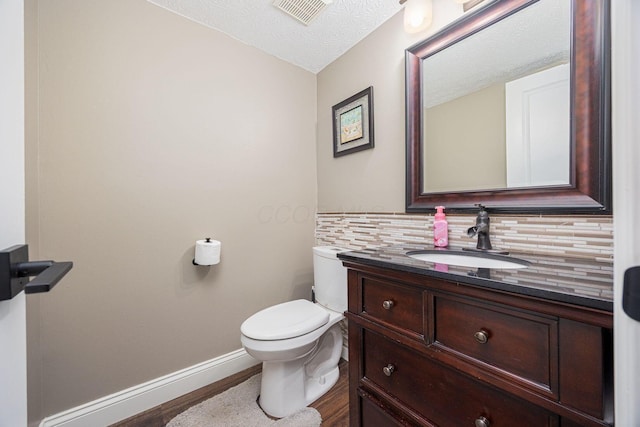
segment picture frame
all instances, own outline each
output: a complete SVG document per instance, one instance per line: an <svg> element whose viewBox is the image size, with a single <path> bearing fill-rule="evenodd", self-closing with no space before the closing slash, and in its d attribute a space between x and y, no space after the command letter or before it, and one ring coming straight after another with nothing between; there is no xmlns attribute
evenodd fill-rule
<svg viewBox="0 0 640 427"><path fill-rule="evenodd" d="M333 131L333 156L338 157L364 150L369 149L374 147L373 91L373 87L371 86L350 97L332 107Z"/></svg>

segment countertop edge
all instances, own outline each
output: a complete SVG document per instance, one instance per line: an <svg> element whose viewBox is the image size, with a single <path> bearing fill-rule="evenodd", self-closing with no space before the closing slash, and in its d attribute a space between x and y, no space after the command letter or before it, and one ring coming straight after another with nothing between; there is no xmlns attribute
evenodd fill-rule
<svg viewBox="0 0 640 427"><path fill-rule="evenodd" d="M451 273L439 271L429 268L424 268L401 264L396 262L371 259L363 256L358 256L357 251L346 251L336 255L340 260L369 266L379 267L447 280L469 285L509 292L517 294L549 300L554 302L571 304L605 311L613 313L613 301L610 301L577 295L572 295L560 292L507 283L493 279L485 279L481 277L467 276Z"/></svg>

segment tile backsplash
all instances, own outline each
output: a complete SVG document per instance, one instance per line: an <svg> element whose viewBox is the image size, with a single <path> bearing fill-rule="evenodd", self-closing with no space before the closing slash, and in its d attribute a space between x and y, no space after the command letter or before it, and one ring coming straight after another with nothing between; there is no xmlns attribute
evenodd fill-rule
<svg viewBox="0 0 640 427"><path fill-rule="evenodd" d="M491 215L491 241L493 248L511 251L549 255L564 255L579 258L596 259L607 262L613 262L613 220L611 216L557 216ZM431 247L433 243L433 215L425 215L397 213L376 214L372 213L319 213L316 217L316 240L318 245L333 245L352 250L408 243L416 243ZM459 215L451 214L446 216L449 224L449 245L458 247L467 246L475 246L476 238L467 237L466 230L475 224L475 215Z"/></svg>

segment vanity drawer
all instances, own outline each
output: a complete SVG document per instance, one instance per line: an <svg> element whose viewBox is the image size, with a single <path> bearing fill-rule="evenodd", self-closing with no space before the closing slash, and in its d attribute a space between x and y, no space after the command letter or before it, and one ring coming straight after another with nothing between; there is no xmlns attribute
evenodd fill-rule
<svg viewBox="0 0 640 427"><path fill-rule="evenodd" d="M436 345L451 350L474 362L480 361L482 367L493 369L525 385L545 394L557 396L558 360L558 321L554 318L511 309L500 305L489 304L471 299L436 293L432 298L433 314L432 339Z"/></svg>
<svg viewBox="0 0 640 427"><path fill-rule="evenodd" d="M361 415L361 425L367 427L398 427L405 426L408 424L403 420L399 420L395 414L392 414L384 410L381 404L374 398L367 394L362 395L364 396L359 396Z"/></svg>
<svg viewBox="0 0 640 427"><path fill-rule="evenodd" d="M423 298L421 290L364 276L361 279L361 314L377 322L383 322L390 326L419 335L420 339L424 338L423 305Z"/></svg>
<svg viewBox="0 0 640 427"><path fill-rule="evenodd" d="M390 400L398 400L405 406L418 413L436 425L449 427L483 425L479 422L484 418L489 425L526 427L527 426L558 426L558 417L543 409L494 389L446 367L393 342L374 332L363 329L363 358L364 376L362 383L370 381L375 385L374 389L384 390Z"/></svg>

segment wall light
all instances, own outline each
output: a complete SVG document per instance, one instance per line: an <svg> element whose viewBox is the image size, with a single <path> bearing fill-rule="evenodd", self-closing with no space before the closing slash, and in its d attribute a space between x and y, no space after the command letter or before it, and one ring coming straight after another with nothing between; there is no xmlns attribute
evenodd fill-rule
<svg viewBox="0 0 640 427"><path fill-rule="evenodd" d="M431 25L433 17L433 9L432 0L399 0L400 5L404 5L404 30L408 33L417 33L425 30ZM486 0L451 0L455 3L463 5L463 12L466 12L472 8L484 2ZM325 2L329 0L321 0Z"/></svg>
<svg viewBox="0 0 640 427"><path fill-rule="evenodd" d="M423 31L431 25L433 16L432 0L400 0L400 4L404 4L404 28L407 33L417 33Z"/></svg>

